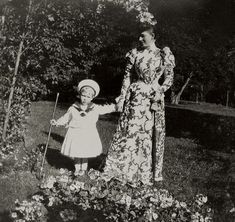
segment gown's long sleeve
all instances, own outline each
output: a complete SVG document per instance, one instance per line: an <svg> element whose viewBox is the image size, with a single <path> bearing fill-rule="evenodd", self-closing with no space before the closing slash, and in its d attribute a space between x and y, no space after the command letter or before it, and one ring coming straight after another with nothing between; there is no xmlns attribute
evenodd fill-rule
<svg viewBox="0 0 235 222"><path fill-rule="evenodd" d="M174 56L171 51L168 47L164 47L166 48L163 48L164 55L163 62L165 67L164 72L164 79L165 79L160 89L162 92L166 92L171 86L173 84L174 72L173 70L175 66L175 60Z"/></svg>
<svg viewBox="0 0 235 222"><path fill-rule="evenodd" d="M126 94L127 91L131 83L131 70L134 64L135 59L136 49L134 49L132 50L126 54L127 63L126 65L125 72L122 84L120 96L116 98L116 102L118 102L123 105L125 100Z"/></svg>

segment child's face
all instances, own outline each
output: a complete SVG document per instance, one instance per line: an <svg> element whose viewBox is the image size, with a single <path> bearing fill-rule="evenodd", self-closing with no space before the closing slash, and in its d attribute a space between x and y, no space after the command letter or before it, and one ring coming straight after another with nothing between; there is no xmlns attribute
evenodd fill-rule
<svg viewBox="0 0 235 222"><path fill-rule="evenodd" d="M90 87L85 87L83 88L82 88L80 92L80 96L81 104L83 105L87 105L91 102L94 97L94 90Z"/></svg>

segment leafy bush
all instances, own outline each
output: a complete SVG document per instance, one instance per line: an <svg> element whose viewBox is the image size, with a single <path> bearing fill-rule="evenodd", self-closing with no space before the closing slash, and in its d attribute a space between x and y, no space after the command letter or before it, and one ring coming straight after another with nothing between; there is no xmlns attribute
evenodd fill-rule
<svg viewBox="0 0 235 222"><path fill-rule="evenodd" d="M17 87L15 91L15 93L12 105L10 111L10 117L8 125L6 141L5 142L1 141L0 143L1 149L0 154L2 154L2 156L7 155L11 153L13 153L15 144L23 141L24 126L24 122L26 118L27 115L29 114L30 102L26 91L19 87ZM2 105L3 109L1 110L0 121L0 133L2 136L3 125L5 118L6 113L7 101L6 100L2 100Z"/></svg>
<svg viewBox="0 0 235 222"><path fill-rule="evenodd" d="M87 77L92 78L98 75L97 66L107 67L111 65L116 70L108 75L114 77L117 73L117 68L124 56L134 38L136 38L136 30L138 23L135 17L142 13L137 10L126 11L125 7L134 8L136 1L129 1L131 5L127 5L121 1L121 3L108 1L91 1L83 0L75 1L51 0L46 2L36 1L32 1L31 8L27 11L29 7L29 1L20 1L14 0L6 4L2 10L5 17L3 32L5 40L1 47L2 51L0 56L3 62L0 68L0 72L4 73L8 73L13 69L16 58L16 54L20 41L23 41L23 52L20 59L20 64L18 77L28 84L33 94L31 98L35 99L35 96L46 95L60 88L60 92L73 92L72 86L76 85L79 80ZM150 13L145 14L147 20L152 18ZM139 1L140 7L137 8L141 10L144 1ZM9 75L5 77L9 79ZM105 78L104 75L101 80Z"/></svg>

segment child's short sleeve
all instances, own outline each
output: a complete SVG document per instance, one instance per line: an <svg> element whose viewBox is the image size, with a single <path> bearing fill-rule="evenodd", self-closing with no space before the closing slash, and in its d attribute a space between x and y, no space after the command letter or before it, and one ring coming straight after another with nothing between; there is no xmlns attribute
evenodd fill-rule
<svg viewBox="0 0 235 222"><path fill-rule="evenodd" d="M71 106L66 113L61 117L57 120L57 125L60 126L67 125L69 122L71 118L71 113L73 108Z"/></svg>

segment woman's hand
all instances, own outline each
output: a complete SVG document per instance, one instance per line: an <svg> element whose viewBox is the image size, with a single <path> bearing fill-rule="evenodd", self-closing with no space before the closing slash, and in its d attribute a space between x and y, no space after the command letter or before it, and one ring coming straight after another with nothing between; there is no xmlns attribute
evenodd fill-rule
<svg viewBox="0 0 235 222"><path fill-rule="evenodd" d="M151 109L152 111L156 111L161 109L161 103L164 96L164 95L160 88L158 89L160 90L155 91L155 95L154 96L151 100L152 104L151 105Z"/></svg>
<svg viewBox="0 0 235 222"><path fill-rule="evenodd" d="M117 112L122 112L123 110L124 99L120 96L119 96L115 99L116 103L116 108Z"/></svg>
<svg viewBox="0 0 235 222"><path fill-rule="evenodd" d="M157 90L156 89L154 96L151 100L153 103L156 102L160 102L162 100L163 94L160 90L161 89Z"/></svg>
<svg viewBox="0 0 235 222"><path fill-rule="evenodd" d="M153 102L151 105L151 111L156 111L161 110L161 101L157 101L159 102Z"/></svg>
<svg viewBox="0 0 235 222"><path fill-rule="evenodd" d="M57 126L57 121L54 119L53 118L50 122L51 125L56 126Z"/></svg>
<svg viewBox="0 0 235 222"><path fill-rule="evenodd" d="M159 102L161 99L161 95L160 91L156 91L155 94L154 99L153 97L153 102Z"/></svg>
<svg viewBox="0 0 235 222"><path fill-rule="evenodd" d="M123 103L120 99L119 101L116 105L117 109L118 112L122 112L123 108Z"/></svg>

